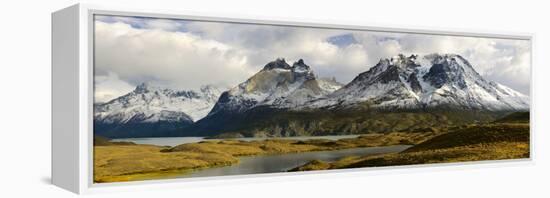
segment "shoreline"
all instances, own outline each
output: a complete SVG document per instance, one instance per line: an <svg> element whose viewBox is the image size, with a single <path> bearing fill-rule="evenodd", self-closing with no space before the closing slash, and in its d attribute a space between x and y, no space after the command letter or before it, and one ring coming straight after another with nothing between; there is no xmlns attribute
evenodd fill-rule
<svg viewBox="0 0 550 198"><path fill-rule="evenodd" d="M299 140L279 139L275 138L271 139L247 141L231 139L219 140L206 140L194 143L187 143L174 146L161 146L137 144L125 142L111 142L103 146L99 145L94 145L94 182L100 183L172 178L199 170L234 165L240 163L240 157L246 157L322 151L332 151L349 149L401 145L414 145L402 152L362 156L346 156L336 161L326 162L318 160L311 161L288 171L303 171L348 168L389 166L454 162L525 158L530 156L529 150L530 128L529 123L491 123L493 124L468 125L454 129L449 132L396 132L384 134L372 134L364 135L354 138L345 138L337 140L317 139Z"/></svg>
<svg viewBox="0 0 550 198"><path fill-rule="evenodd" d="M327 162L319 160L313 160L303 165L293 168L288 172L321 170L374 167L443 163L494 160L517 159L529 158L530 154L529 129L529 124L505 123L507 124L499 124L476 126L465 129L443 134L409 148L402 152L358 157L344 158L334 162Z"/></svg>
<svg viewBox="0 0 550 198"><path fill-rule="evenodd" d="M99 183L157 179L167 178L204 169L234 165L239 163L239 157L246 157L322 151L328 151L349 149L410 144L415 144L437 135L436 133L390 133L386 134L370 134L353 138L345 138L337 140L317 139L302 140L272 139L248 141L242 141L229 139L225 140L207 140L195 143L187 143L172 147L165 147L139 144L131 145L118 145L94 146L94 165L94 182Z"/></svg>

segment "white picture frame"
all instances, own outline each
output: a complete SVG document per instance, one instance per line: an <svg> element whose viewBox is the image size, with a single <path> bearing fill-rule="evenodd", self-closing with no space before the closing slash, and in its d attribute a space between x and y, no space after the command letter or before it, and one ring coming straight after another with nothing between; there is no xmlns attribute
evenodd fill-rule
<svg viewBox="0 0 550 198"><path fill-rule="evenodd" d="M527 33L503 33L499 32L446 29L441 28L393 27L389 26L379 27L364 26L343 22L334 22L326 23L321 21L242 16L234 16L162 10L155 11L119 8L107 8L94 5L78 4L52 13L52 184L78 194L111 191L130 190L134 189L175 188L217 184L225 185L243 182L282 181L289 179L310 179L322 177L344 177L359 173L368 174L384 174L414 171L430 171L436 168L445 169L492 167L505 164L514 166L532 164L535 155L534 150L534 143L533 125L531 121L530 158L524 159L454 163L375 168L368 168L290 173L280 173L198 178L144 181L102 184L94 184L92 180L93 176L93 42L93 14L103 14L169 18L214 21L311 27L410 33L483 37L527 40L531 41L531 63L533 54L534 35ZM530 115L534 115L533 87L532 62L531 64L531 108Z"/></svg>

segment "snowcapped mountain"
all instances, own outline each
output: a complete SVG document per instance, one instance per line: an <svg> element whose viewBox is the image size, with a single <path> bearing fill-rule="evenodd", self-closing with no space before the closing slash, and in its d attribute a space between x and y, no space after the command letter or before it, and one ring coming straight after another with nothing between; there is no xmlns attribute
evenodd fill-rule
<svg viewBox="0 0 550 198"><path fill-rule="evenodd" d="M220 89L208 85L197 91L177 91L146 84L139 85L134 91L106 103L95 105L94 126L97 135L109 137L193 136L213 136L222 134L232 136L266 136L270 137L291 136L359 134L374 132L409 131L422 131L427 128L493 121L511 112L529 110L529 97L503 85L486 80L462 56L454 54L431 54L423 56L413 55L409 56L399 55L381 60L367 71L359 74L349 83L345 85L338 83L335 79L317 78L311 68L301 59L291 65L281 58L268 63L258 72L245 81L222 93Z"/></svg>
<svg viewBox="0 0 550 198"><path fill-rule="evenodd" d="M317 79L309 66L301 59L296 62L291 66L283 59L278 59L265 65L263 69L244 82L222 94L218 102L208 116L221 112L242 112L260 106L268 106L271 108L291 108L300 106L307 102L333 92L342 86L333 79Z"/></svg>
<svg viewBox="0 0 550 198"><path fill-rule="evenodd" d="M414 55L407 57L403 55L395 56L389 59L382 59L373 67L367 71L360 74L350 83L324 98L313 101L307 104L304 108L345 108L363 106L387 109L417 109L441 107L497 111L529 110L529 104L528 97L503 85L485 80L481 75L476 72L469 62L460 55L452 54L431 54L421 57Z"/></svg>
<svg viewBox="0 0 550 198"><path fill-rule="evenodd" d="M432 54L421 57L416 55L407 56L398 55L388 59L382 59L374 66L367 71L359 74L349 83L343 86L333 80L317 79L310 68L301 60L290 66L282 58L269 63L259 72L233 89L223 93L212 111L204 118L193 124L188 130L203 135L218 135L235 137L248 136L274 137L287 136L358 134L376 132L409 131L423 131L431 127L441 127L483 122L491 122L511 112L529 110L528 97L503 85L486 80L478 74L468 61L459 55L453 54Z"/></svg>
<svg viewBox="0 0 550 198"><path fill-rule="evenodd" d="M323 77L322 78L318 78L317 81L319 85L319 87L329 93L331 93L343 87L344 85L336 80L333 76L333 78L329 78Z"/></svg>
<svg viewBox="0 0 550 198"><path fill-rule="evenodd" d="M213 86L204 86L196 91L178 91L157 86L150 83L142 83L136 87L133 91L125 95L121 96L106 103L95 105L94 118L94 122L96 126L96 132L100 133L104 132L106 137L112 137L122 135L128 131L137 132L151 127L146 125L156 125L155 128L159 130L170 129L179 126L188 125L206 116L213 107L222 91L218 88ZM122 134L113 134L117 132ZM160 124L164 126L157 126Z"/></svg>

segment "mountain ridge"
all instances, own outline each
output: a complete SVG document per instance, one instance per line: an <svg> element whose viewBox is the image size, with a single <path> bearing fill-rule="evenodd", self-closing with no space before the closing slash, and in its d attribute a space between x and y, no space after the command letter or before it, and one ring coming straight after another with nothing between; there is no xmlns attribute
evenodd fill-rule
<svg viewBox="0 0 550 198"><path fill-rule="evenodd" d="M280 58L266 64L262 69L244 82L229 90L221 94L220 98L212 110L207 117L222 111L242 112L258 106L270 106L276 108L290 108L298 106L310 100L332 92L334 90L339 88L337 83L323 80L317 78L309 66L308 67L301 58L290 66L284 59ZM320 87L320 81L324 85Z"/></svg>
<svg viewBox="0 0 550 198"><path fill-rule="evenodd" d="M356 76L351 82L332 92L308 98L297 105L280 106L276 103L253 104L237 111L213 111L207 116L185 130L196 134L215 135L221 133L236 133L246 136L280 136L313 135L356 134L374 132L386 132L393 130L417 130L441 125L446 126L479 122L489 122L505 114L516 111L529 111L528 97L505 86L485 80L465 58L455 54L431 54L424 56L413 55L407 56L401 54L390 58L382 59L374 66ZM292 69L292 66L279 62L267 64L261 72L267 69Z"/></svg>
<svg viewBox="0 0 550 198"><path fill-rule="evenodd" d="M146 134L131 133L146 136L211 136L226 133L233 133L245 136L276 136L357 134L375 132L402 131L413 131L440 125L445 126L481 122L491 122L507 113L529 110L528 97L506 86L484 79L465 58L456 54L439 54L435 53L423 56L415 55L406 56L401 54L388 58L383 58L367 71L360 73L350 82L344 85L333 79L317 77L311 67L302 58L289 65L283 57L268 63L260 70L245 81L224 92L207 85L199 91L176 91L144 84L137 86L134 91L109 102L97 105L94 119L98 129L115 128L112 133L122 130L119 125L136 125L122 128L140 131L152 130ZM183 97L188 103L180 101Z"/></svg>
<svg viewBox="0 0 550 198"><path fill-rule="evenodd" d="M430 54L420 58L414 55L407 57L401 54L390 59L381 59L379 63L367 71L360 74L353 80L341 89L336 91L325 99L316 101L306 106L313 108L329 107L334 104L352 106L358 103L366 102L379 108L406 108L419 109L429 107L446 106L454 106L460 108L495 111L524 110L529 109L528 97L505 86L485 79L479 74L475 70L468 61L458 54Z"/></svg>
<svg viewBox="0 0 550 198"><path fill-rule="evenodd" d="M153 83L141 83L132 91L124 95L102 104L94 105L94 123L95 131L102 136L109 137L161 136L171 134L165 132L189 125L202 118L211 110L218 98L221 91L217 87L209 85L203 86L198 90L175 90L152 84Z"/></svg>

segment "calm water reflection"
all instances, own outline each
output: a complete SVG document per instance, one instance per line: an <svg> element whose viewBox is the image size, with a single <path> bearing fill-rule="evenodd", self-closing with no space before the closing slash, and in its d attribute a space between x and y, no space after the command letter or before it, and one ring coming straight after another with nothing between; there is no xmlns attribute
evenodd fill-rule
<svg viewBox="0 0 550 198"><path fill-rule="evenodd" d="M344 157L351 156L363 156L367 155L389 153L402 151L410 147L409 145L399 145L395 146L377 147L364 148L360 148L332 151L326 151L273 155L264 156L240 157L240 163L232 166L206 169L197 171L192 173L179 176L177 177L199 177L212 176L235 175L265 173L283 172L311 161L317 159L325 161L335 161Z"/></svg>

